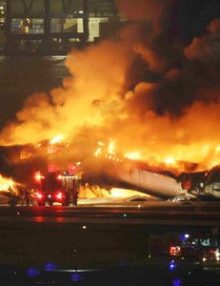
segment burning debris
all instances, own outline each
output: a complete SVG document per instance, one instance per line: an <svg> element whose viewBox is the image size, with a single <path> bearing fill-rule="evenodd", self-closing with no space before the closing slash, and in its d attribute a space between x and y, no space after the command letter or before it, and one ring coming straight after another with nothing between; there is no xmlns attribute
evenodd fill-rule
<svg viewBox="0 0 220 286"><path fill-rule="evenodd" d="M18 194L18 188L19 184L13 180L14 179L3 177L0 173L0 193L2 192L6 192L10 193L11 192L15 194Z"/></svg>

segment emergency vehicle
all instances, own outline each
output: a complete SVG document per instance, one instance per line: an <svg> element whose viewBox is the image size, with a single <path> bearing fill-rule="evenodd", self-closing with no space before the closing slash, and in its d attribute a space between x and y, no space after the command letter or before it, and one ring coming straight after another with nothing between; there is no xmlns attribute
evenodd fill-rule
<svg viewBox="0 0 220 286"><path fill-rule="evenodd" d="M35 173L34 180L35 181L34 186L35 198L39 206L43 206L47 204L51 206L55 203L59 203L65 206L69 206L71 202L72 204L77 205L78 196L80 181L80 177L76 173L69 171L62 172L53 170L43 174L39 171Z"/></svg>

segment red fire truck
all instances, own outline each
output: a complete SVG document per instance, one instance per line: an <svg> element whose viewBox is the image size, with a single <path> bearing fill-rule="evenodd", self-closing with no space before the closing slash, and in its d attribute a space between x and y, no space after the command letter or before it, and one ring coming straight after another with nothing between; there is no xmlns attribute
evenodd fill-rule
<svg viewBox="0 0 220 286"><path fill-rule="evenodd" d="M48 172L44 175L37 171L34 177L35 181L34 187L35 193L35 198L39 206L43 206L47 204L51 206L54 203L59 203L63 205L63 206L67 206L71 203L77 205L79 182L78 178L74 175L67 172L59 173L61 172Z"/></svg>
<svg viewBox="0 0 220 286"><path fill-rule="evenodd" d="M184 261L191 261L198 262L198 261L206 263L219 263L220 260L219 243L218 239L210 234L208 235L204 235L200 234L199 236L191 235L190 236L188 233L180 235L179 239L178 239L170 245L169 253L170 257L178 259L178 258L183 260L184 258Z"/></svg>

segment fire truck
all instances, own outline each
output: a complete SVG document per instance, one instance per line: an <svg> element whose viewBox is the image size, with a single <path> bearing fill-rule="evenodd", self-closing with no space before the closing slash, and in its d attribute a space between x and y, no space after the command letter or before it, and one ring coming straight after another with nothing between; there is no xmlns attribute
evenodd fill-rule
<svg viewBox="0 0 220 286"><path fill-rule="evenodd" d="M34 192L36 201L39 206L43 206L47 204L51 206L55 203L59 203L63 206L69 206L71 202L75 205L77 205L79 186L79 177L74 174L72 174L67 171L62 173L57 171L53 172L48 172L45 174L41 174L38 170L34 177L35 182L34 185Z"/></svg>
<svg viewBox="0 0 220 286"><path fill-rule="evenodd" d="M204 263L211 263L219 265L220 261L220 242L218 236L218 229L215 234L213 229L212 231L208 231L205 233L198 232L190 233L187 232L185 233L150 234L148 242L148 258L153 259L163 259L179 263L186 263L190 262L197 263L197 262Z"/></svg>
<svg viewBox="0 0 220 286"><path fill-rule="evenodd" d="M191 235L187 233L180 235L178 239L172 241L170 245L169 252L170 257L174 259L180 260L189 261L208 263L219 263L220 259L219 245L219 241L217 238L210 234L204 235Z"/></svg>

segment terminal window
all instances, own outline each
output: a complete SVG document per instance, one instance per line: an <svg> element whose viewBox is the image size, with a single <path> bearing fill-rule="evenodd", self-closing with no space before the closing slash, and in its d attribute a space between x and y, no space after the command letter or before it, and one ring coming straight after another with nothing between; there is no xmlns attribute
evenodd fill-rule
<svg viewBox="0 0 220 286"><path fill-rule="evenodd" d="M11 22L11 32L15 34L43 34L44 32L44 20L42 19L24 18L26 19L20 18L13 18Z"/></svg>

